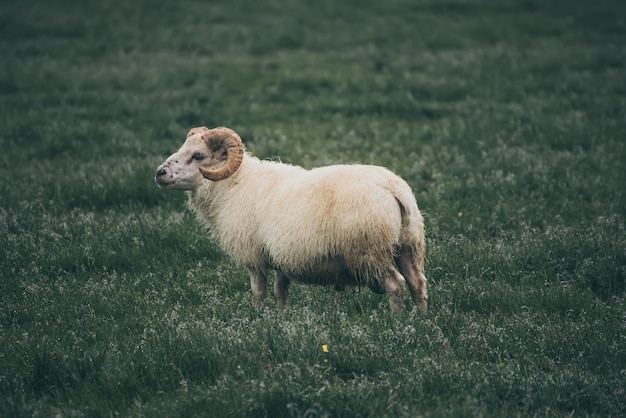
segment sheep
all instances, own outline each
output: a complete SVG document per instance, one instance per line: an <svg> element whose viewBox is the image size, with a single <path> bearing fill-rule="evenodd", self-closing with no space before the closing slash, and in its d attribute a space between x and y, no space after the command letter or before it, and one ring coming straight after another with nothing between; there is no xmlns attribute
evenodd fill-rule
<svg viewBox="0 0 626 418"><path fill-rule="evenodd" d="M248 269L254 300L261 307L266 306L268 273L275 270L274 291L278 306L284 308L287 302L290 283L294 281L311 284L332 285L339 291L349 286L367 286L376 293L388 293L390 310L401 311L404 305L404 284L408 284L413 303L421 310L427 310L427 280L424 274L425 238L423 220L412 191L406 182L386 168L370 165L334 165L307 170L301 167L273 161L262 161L247 153L239 135L229 128L219 127L212 129L198 127L190 130L182 147L157 168L154 179L160 188L186 190L188 195L188 205L216 238L224 252Z"/></svg>

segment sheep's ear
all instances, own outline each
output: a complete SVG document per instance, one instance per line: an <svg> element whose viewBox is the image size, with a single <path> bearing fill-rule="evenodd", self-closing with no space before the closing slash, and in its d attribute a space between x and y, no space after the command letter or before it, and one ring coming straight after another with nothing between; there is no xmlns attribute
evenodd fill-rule
<svg viewBox="0 0 626 418"><path fill-rule="evenodd" d="M209 129L203 126L199 127L197 127L190 129L187 135L187 138L197 133L204 132L208 131Z"/></svg>

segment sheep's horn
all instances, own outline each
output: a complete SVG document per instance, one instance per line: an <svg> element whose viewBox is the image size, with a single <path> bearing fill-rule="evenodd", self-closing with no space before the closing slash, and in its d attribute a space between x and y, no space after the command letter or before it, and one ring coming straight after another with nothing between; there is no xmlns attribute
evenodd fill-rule
<svg viewBox="0 0 626 418"><path fill-rule="evenodd" d="M202 167L199 168L202 175L206 178L212 181L218 181L229 177L240 167L244 154L244 147L241 139L238 134L229 128L219 127L204 132L202 137L207 143L210 149L215 151L221 148L225 148L227 153L227 160L223 167L214 170Z"/></svg>
<svg viewBox="0 0 626 418"><path fill-rule="evenodd" d="M199 127L197 127L190 129L187 135L187 138L197 133L201 132L205 132L209 131L209 129L203 126Z"/></svg>

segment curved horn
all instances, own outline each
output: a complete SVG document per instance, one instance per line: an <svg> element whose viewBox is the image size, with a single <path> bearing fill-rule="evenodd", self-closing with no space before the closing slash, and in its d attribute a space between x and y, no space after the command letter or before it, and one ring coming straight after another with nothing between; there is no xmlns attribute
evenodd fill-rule
<svg viewBox="0 0 626 418"><path fill-rule="evenodd" d="M223 167L214 170L202 167L199 168L202 175L206 178L212 181L218 181L229 177L240 167L244 154L244 147L241 139L238 134L229 128L221 127L217 127L203 133L202 139L206 141L209 148L214 151L224 147L227 153L227 160Z"/></svg>
<svg viewBox="0 0 626 418"><path fill-rule="evenodd" d="M202 127L198 127L190 129L187 135L187 138L195 134L200 132L204 132L208 131L208 128L201 126Z"/></svg>

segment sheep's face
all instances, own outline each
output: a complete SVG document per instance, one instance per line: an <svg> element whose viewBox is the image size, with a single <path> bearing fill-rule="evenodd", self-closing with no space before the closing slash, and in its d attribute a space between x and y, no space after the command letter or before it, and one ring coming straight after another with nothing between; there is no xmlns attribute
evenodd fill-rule
<svg viewBox="0 0 626 418"><path fill-rule="evenodd" d="M199 168L215 168L223 165L227 156L223 149L211 150L207 143L203 138L203 134L209 130L203 127L201 128L195 128L190 131L185 142L179 150L168 158L165 162L158 167L155 174L155 181L162 189L189 190L196 190L205 179Z"/></svg>

